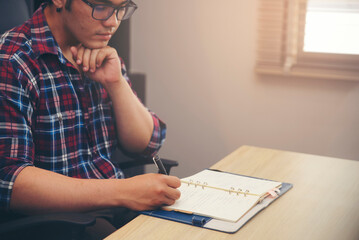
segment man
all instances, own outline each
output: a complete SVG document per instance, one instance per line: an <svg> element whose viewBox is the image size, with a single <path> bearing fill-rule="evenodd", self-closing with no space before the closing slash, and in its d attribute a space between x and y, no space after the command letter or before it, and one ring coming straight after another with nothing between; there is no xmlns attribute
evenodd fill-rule
<svg viewBox="0 0 359 240"><path fill-rule="evenodd" d="M111 163L111 153L117 145L131 152L152 156L158 151L165 137L165 125L142 105L131 89L124 65L114 49L106 45L123 20L129 17L137 7L131 0L52 0L44 4L38 9L30 20L6 33L0 38L0 210L30 214L45 213L59 211L90 211L108 208L123 207L135 210L145 210L173 204L180 194L177 189L180 185L179 178L157 174L146 174L123 180L123 172Z"/></svg>

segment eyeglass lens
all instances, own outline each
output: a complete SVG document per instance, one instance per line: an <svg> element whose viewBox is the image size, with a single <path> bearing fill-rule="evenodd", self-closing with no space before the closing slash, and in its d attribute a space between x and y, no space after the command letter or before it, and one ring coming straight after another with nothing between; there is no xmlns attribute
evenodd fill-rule
<svg viewBox="0 0 359 240"><path fill-rule="evenodd" d="M116 15L117 19L120 20L125 20L129 18L133 13L136 9L134 6L127 6L116 10L115 8L108 6L102 5L98 5L93 8L93 17L98 20L106 20L112 16L115 10L116 12L117 10Z"/></svg>

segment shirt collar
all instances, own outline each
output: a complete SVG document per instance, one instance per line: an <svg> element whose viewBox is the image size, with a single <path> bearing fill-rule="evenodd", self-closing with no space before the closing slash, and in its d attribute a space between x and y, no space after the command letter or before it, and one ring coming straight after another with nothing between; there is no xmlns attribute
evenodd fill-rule
<svg viewBox="0 0 359 240"><path fill-rule="evenodd" d="M51 54L58 55L60 62L66 63L65 57L63 56L62 52L55 39L49 27L44 14L44 10L48 3L43 3L36 11L33 15L30 21L31 26L31 30L32 48L35 54L39 57L44 54Z"/></svg>

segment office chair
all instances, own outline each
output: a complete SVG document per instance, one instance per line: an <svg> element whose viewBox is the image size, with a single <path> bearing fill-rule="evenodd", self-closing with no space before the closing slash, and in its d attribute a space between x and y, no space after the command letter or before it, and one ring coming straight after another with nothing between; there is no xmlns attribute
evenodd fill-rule
<svg viewBox="0 0 359 240"><path fill-rule="evenodd" d="M33 0L0 0L0 19L1 17L0 26L0 34L1 34L15 26L20 25L28 19L29 19L33 12Z"/></svg>
<svg viewBox="0 0 359 240"><path fill-rule="evenodd" d="M82 234L87 226L93 225L96 221L94 217L84 213L61 213L41 215L32 216L18 215L0 212L0 240L11 239L11 240L22 239L47 239L52 240L59 239L63 240L72 239L81 239ZM0 0L0 34L16 26L21 24L30 18L34 10L34 6L39 6L39 0ZM153 164L152 159L148 158L134 159L133 156L121 151L117 151L114 155L116 159L114 162L122 169L124 169L125 175L127 177L143 173L143 166L147 164ZM144 103L144 79L142 75L135 74L129 77L139 78L140 86L134 86L134 88L138 87L140 94L139 96ZM162 159L168 174L172 168L179 164L175 161L166 159Z"/></svg>

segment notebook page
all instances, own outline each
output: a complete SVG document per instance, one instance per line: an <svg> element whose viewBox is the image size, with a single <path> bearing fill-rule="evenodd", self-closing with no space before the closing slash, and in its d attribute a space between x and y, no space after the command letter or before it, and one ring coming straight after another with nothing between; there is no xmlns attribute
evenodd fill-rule
<svg viewBox="0 0 359 240"><path fill-rule="evenodd" d="M203 171L182 180L191 184L182 183L179 189L181 192L181 197L175 204L165 208L168 209L173 209L197 214L223 220L235 222L258 202L261 195L272 189L281 185L281 183L272 181L256 179L232 174L208 170L203 170ZM224 191L232 189L236 192L236 190L240 189L244 192L248 189L250 193L258 194L258 196L240 194L234 192ZM219 190L214 188L220 188L226 190ZM206 187L207 185L212 187Z"/></svg>
<svg viewBox="0 0 359 240"><path fill-rule="evenodd" d="M186 178L180 180L186 181L190 181L194 184L199 183L205 183L211 186L228 190L232 189L236 190L241 189L244 191L249 190L251 193L261 195L272 189L277 187L281 185L281 182L266 180L242 176L234 174L209 170L206 169L196 174Z"/></svg>
<svg viewBox="0 0 359 240"><path fill-rule="evenodd" d="M171 210L177 210L186 212L193 213L200 215L233 222L237 221L240 217L246 213L250 208L256 204L259 198L260 197L252 196L243 197L243 195L231 194L227 192L209 188L203 189L200 187L196 187L193 185L189 186L182 184L179 190L181 191L181 195L180 199L176 201L174 205L166 207L166 209Z"/></svg>

